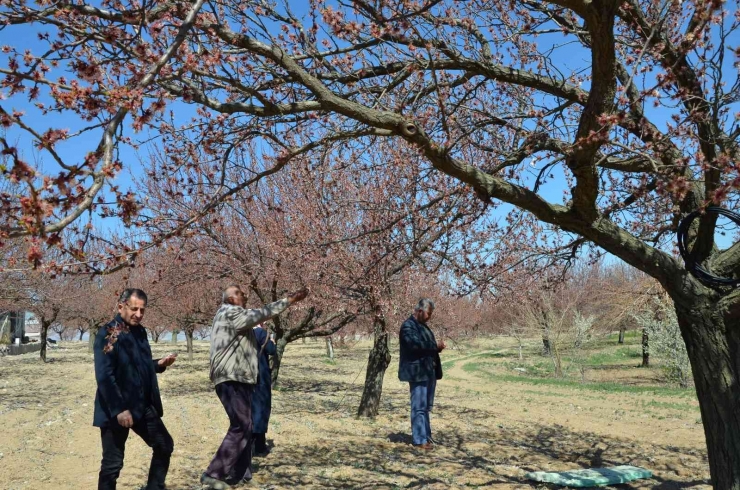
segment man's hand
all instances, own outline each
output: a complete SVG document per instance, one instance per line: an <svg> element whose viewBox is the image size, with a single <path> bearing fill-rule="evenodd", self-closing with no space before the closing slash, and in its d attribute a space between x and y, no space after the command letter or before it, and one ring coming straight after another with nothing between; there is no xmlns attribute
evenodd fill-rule
<svg viewBox="0 0 740 490"><path fill-rule="evenodd" d="M133 426L133 419L130 410L125 410L117 415L117 420L120 425L125 428L129 428Z"/></svg>
<svg viewBox="0 0 740 490"><path fill-rule="evenodd" d="M288 299L291 305L302 300L306 298L308 295L310 291L308 287L305 287L289 295Z"/></svg>
<svg viewBox="0 0 740 490"><path fill-rule="evenodd" d="M177 353L171 353L166 356L158 360L158 365L162 367L167 367L171 365L175 362L177 355Z"/></svg>
<svg viewBox="0 0 740 490"><path fill-rule="evenodd" d="M441 340L437 342L437 347L440 352L446 348L446 345L444 341L442 340Z"/></svg>

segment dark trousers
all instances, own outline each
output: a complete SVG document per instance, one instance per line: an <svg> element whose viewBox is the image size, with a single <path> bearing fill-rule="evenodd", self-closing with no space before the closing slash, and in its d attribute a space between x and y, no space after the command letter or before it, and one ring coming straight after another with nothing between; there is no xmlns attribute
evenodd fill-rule
<svg viewBox="0 0 740 490"><path fill-rule="evenodd" d="M136 421L131 429L153 450L146 490L165 490L165 479L167 474L174 445L173 440L159 416L153 408L149 407L140 420ZM129 434L129 429L117 426L101 428L101 434L103 453L99 475L98 490L116 490L116 482L124 463L125 444Z"/></svg>
<svg viewBox="0 0 740 490"><path fill-rule="evenodd" d="M251 457L252 419L251 406L253 385L231 381L216 384L216 392L229 418L230 426L222 443L205 472L208 476L227 482L238 482L244 479L252 479L251 466Z"/></svg>
<svg viewBox="0 0 740 490"><path fill-rule="evenodd" d="M254 448L257 453L262 453L267 452L268 448L266 440L266 433L253 433L254 444Z"/></svg>

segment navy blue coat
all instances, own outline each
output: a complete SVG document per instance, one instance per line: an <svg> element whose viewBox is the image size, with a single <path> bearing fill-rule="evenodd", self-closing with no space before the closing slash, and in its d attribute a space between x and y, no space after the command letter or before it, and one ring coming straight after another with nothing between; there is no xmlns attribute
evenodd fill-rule
<svg viewBox="0 0 740 490"><path fill-rule="evenodd" d="M412 315L402 324L399 339L400 347L398 376L400 381L421 382L442 378L442 368L437 344L433 332L424 324L420 322Z"/></svg>
<svg viewBox="0 0 740 490"><path fill-rule="evenodd" d="M276 347L273 341L267 341L268 333L263 327L258 327L253 329L260 351L258 364L259 368L258 382L254 389L252 400L252 417L253 427L252 432L258 434L263 434L267 432L268 425L271 412L271 375L269 363L269 356L276 354Z"/></svg>
<svg viewBox="0 0 740 490"><path fill-rule="evenodd" d="M158 359L153 359L145 329L141 326L129 326L129 334L122 331L110 352L104 352L104 348L109 342L107 338L109 328L113 328L118 324L124 324L119 314L115 319L99 329L94 342L94 358L97 387L95 401L93 425L97 427L118 426L117 415L126 410L130 410L134 422L140 420L148 406L152 406L161 418L163 411L156 373L164 372L166 368L159 366Z"/></svg>

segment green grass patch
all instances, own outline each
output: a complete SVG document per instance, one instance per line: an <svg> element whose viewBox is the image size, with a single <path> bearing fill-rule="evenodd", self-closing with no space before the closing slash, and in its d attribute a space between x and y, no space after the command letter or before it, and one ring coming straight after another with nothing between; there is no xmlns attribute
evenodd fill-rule
<svg viewBox="0 0 740 490"><path fill-rule="evenodd" d="M631 386L611 382L585 383L575 380L566 378L536 377L523 375L495 374L487 370L479 363L466 363L463 367L463 371L479 374L494 381L522 383L538 386L547 386L613 393L649 394L661 396L694 397L696 392L692 389L683 389L649 386Z"/></svg>
<svg viewBox="0 0 740 490"><path fill-rule="evenodd" d="M585 360L585 364L591 366L618 364L628 361L641 358L642 354L640 350L634 347L624 346L615 350L607 351L601 351L593 353Z"/></svg>
<svg viewBox="0 0 740 490"><path fill-rule="evenodd" d="M559 397L566 398L571 398L573 395L566 393L561 393L545 391L531 390L522 390L521 393L524 394L529 394L539 396Z"/></svg>
<svg viewBox="0 0 740 490"><path fill-rule="evenodd" d="M644 408L651 408L651 407L664 409L668 409L680 411L685 412L697 412L701 409L697 406L681 403L664 402L653 400L647 401L641 400L639 403L640 406Z"/></svg>
<svg viewBox="0 0 740 490"><path fill-rule="evenodd" d="M455 360L442 361L442 365L443 369L449 369L453 368L456 364L458 362L463 359L453 359Z"/></svg>
<svg viewBox="0 0 740 490"><path fill-rule="evenodd" d="M627 340L633 340L631 341L640 340L641 342L642 336L642 330L629 330L625 332L624 339L626 343L632 343ZM619 336L619 332L615 332L606 336L607 339L611 340L615 343L617 343Z"/></svg>

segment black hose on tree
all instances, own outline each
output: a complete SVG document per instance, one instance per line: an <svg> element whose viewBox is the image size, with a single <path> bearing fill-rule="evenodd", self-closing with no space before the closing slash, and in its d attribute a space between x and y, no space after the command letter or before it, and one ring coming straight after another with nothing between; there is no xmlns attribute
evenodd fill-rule
<svg viewBox="0 0 740 490"><path fill-rule="evenodd" d="M687 250L688 232L694 220L702 214L702 211L694 211L682 219L678 226L677 235L679 252L684 261L686 269L701 282L710 287L735 287L740 285L740 278L725 278L716 276L705 269L695 260L692 253ZM713 213L727 218L740 227L740 214L718 207L712 206L705 209L705 213Z"/></svg>

